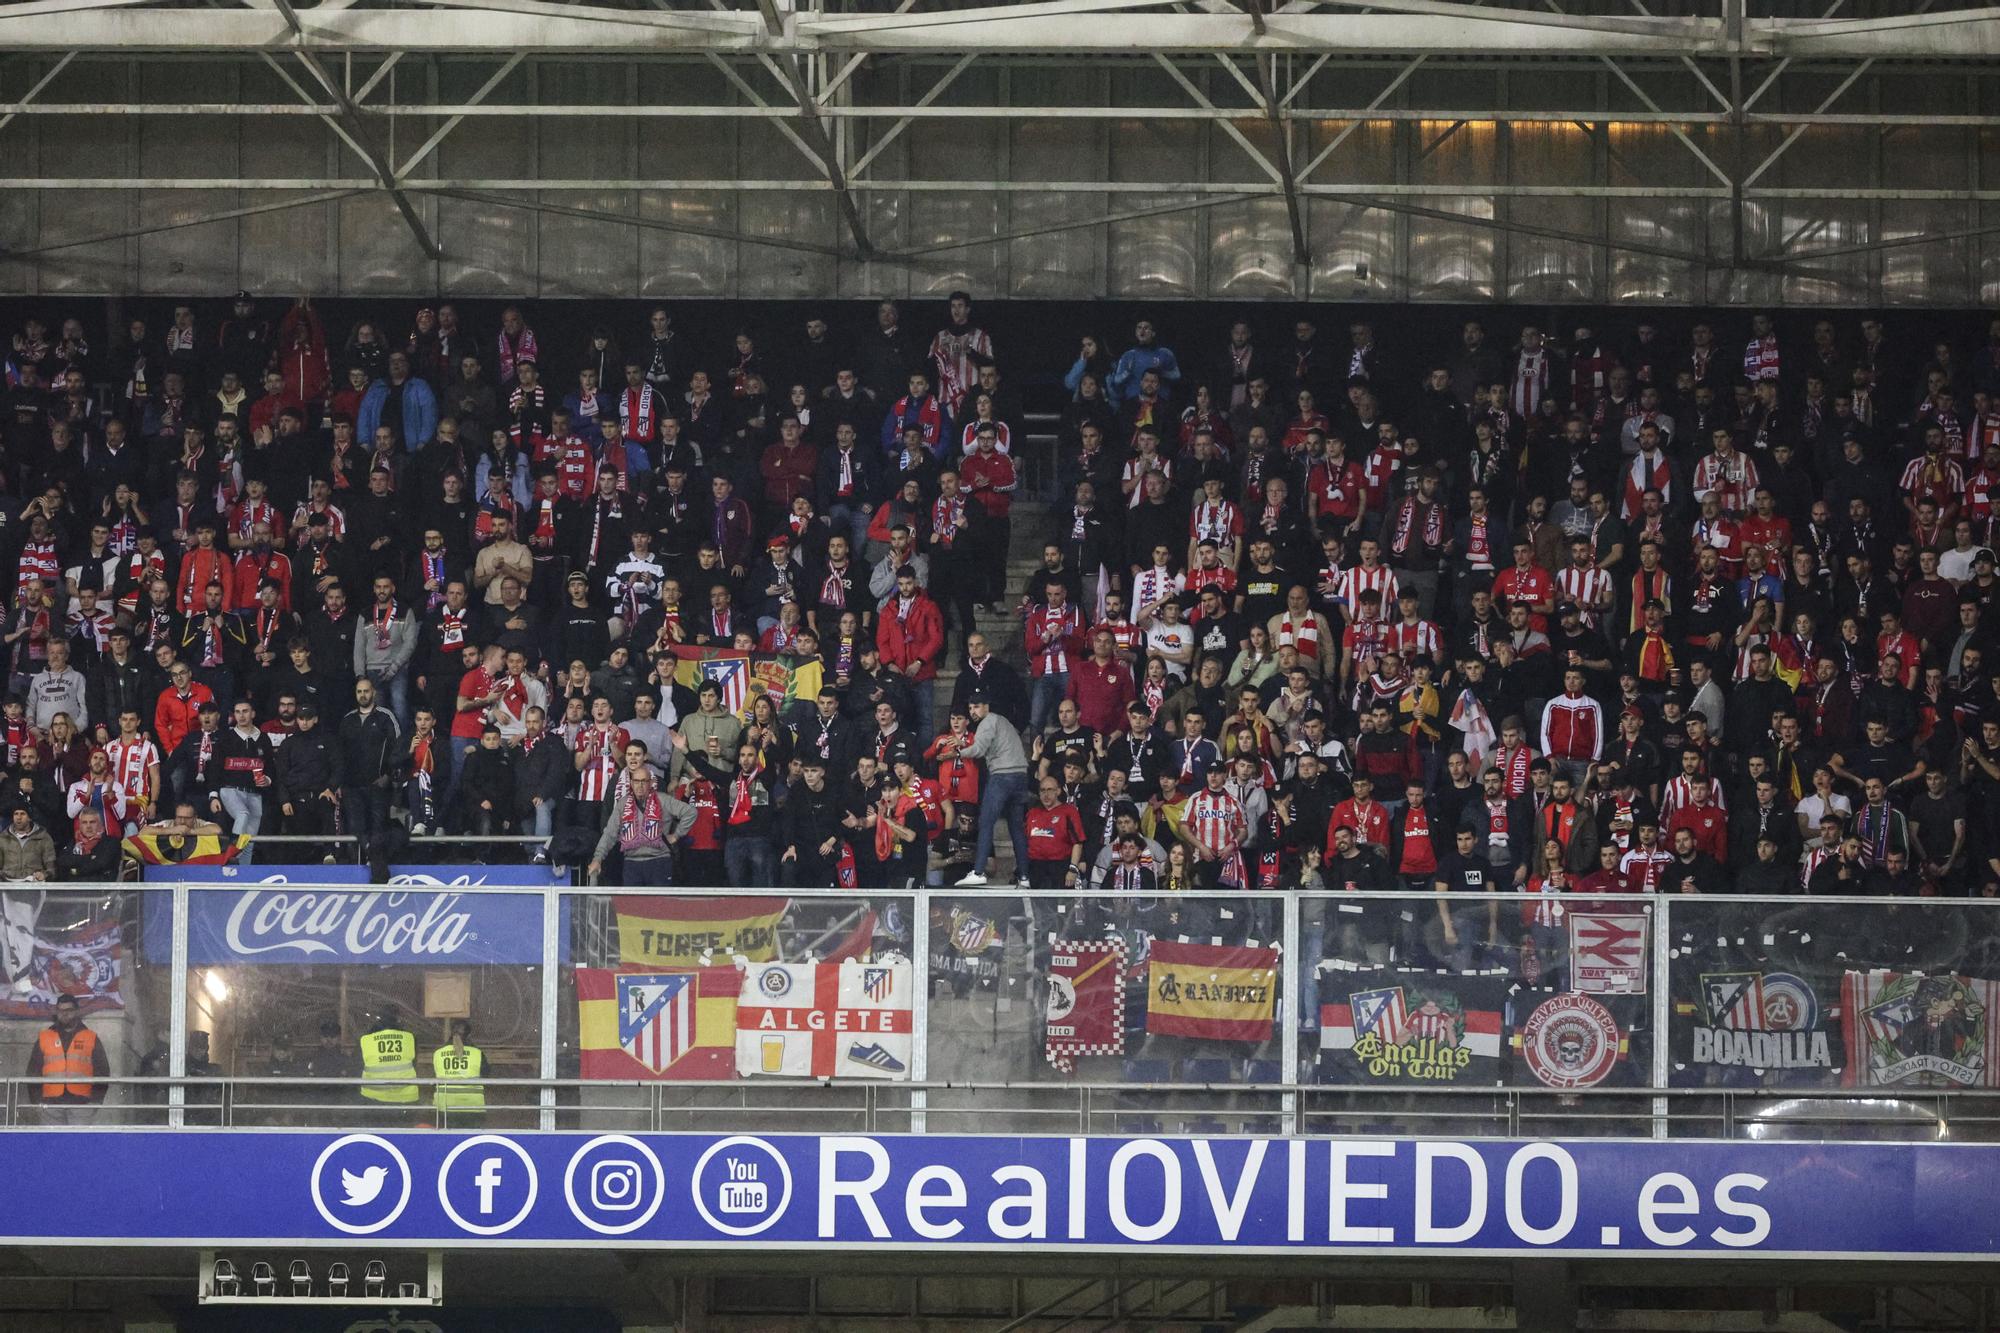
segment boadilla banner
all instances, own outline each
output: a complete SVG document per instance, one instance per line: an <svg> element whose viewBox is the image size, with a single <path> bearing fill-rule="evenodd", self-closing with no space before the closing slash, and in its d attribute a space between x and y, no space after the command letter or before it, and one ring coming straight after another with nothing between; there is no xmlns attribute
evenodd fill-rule
<svg viewBox="0 0 2000 1333"><path fill-rule="evenodd" d="M1685 1044L1676 1041L1676 1060L1692 1067L1698 1075L1718 1068L1765 1072L1777 1071L1823 1071L1833 1069L1835 1050L1828 1027L1828 1015L1813 987L1804 978L1790 972L1745 970L1702 974L1698 979L1698 994L1692 1002L1676 1001L1677 1028L1686 1033ZM1681 1028L1678 1020L1682 1010L1691 1011L1692 1022Z"/></svg>

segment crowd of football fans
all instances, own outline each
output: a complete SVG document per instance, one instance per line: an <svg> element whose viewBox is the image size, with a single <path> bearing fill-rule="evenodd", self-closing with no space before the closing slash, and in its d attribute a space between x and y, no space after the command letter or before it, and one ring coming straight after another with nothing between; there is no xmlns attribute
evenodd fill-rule
<svg viewBox="0 0 2000 1333"><path fill-rule="evenodd" d="M889 886L983 882L1002 868L1039 890L1303 888L1993 895L2000 883L2000 655L1990 662L2000 444L2000 321L1976 350L1831 318L1789 343L1764 314L1563 329L1471 320L1445 345L1383 345L1367 322L1221 318L1176 354L1143 318L1122 338L1083 337L1067 377L1044 386L1058 446L1027 493L1028 405L965 293L917 330L893 302L695 346L666 310L561 347L541 342L524 308L471 328L450 303L331 326L305 298L282 310L242 292L212 321L189 306L112 331L28 320L6 348L0 546L18 565L7 585L3 878L112 878L122 835L290 835L251 854L296 861L447 833L519 841L456 845L571 864L609 882ZM1447 943L1469 950L1483 913L1448 912Z"/></svg>

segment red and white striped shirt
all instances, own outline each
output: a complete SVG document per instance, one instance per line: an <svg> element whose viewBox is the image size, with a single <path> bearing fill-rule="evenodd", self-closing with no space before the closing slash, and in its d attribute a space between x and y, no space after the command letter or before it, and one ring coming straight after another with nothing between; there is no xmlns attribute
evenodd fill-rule
<svg viewBox="0 0 2000 1333"><path fill-rule="evenodd" d="M1696 464L1691 485L1693 495L1697 502L1713 492L1723 513L1727 515L1739 515L1749 510L1751 501L1760 479L1755 461L1739 451L1732 451L1727 460L1718 454L1711 453Z"/></svg>
<svg viewBox="0 0 2000 1333"><path fill-rule="evenodd" d="M1619 865L1619 874L1625 885L1626 891L1634 893L1652 893L1656 891L1665 869L1674 859L1670 852L1656 844L1650 852L1636 846L1621 857Z"/></svg>
<svg viewBox="0 0 2000 1333"><path fill-rule="evenodd" d="M1899 484L1902 491L1913 500L1932 499L1942 508L1956 500L1966 489L1963 470L1957 462L1948 457L1941 457L1934 475L1930 469L1928 455L1911 460L1903 472Z"/></svg>
<svg viewBox="0 0 2000 1333"><path fill-rule="evenodd" d="M601 801L608 793L624 765L624 751L630 737L623 727L591 724L579 732L575 748L579 754L586 756L586 763L580 773L579 798L586 801Z"/></svg>
<svg viewBox="0 0 2000 1333"><path fill-rule="evenodd" d="M1343 571L1339 601L1343 603L1350 620L1360 615L1360 596L1364 591L1373 590L1380 594L1382 611L1386 615L1398 600L1399 586L1395 572L1386 565L1377 565L1373 570L1358 564Z"/></svg>
<svg viewBox="0 0 2000 1333"><path fill-rule="evenodd" d="M1442 642L1438 627L1429 621L1420 619L1413 624L1399 621L1390 626L1386 638L1387 650L1398 653L1407 661L1416 654L1435 662L1442 659Z"/></svg>
<svg viewBox="0 0 2000 1333"><path fill-rule="evenodd" d="M1708 789L1709 803L1718 810L1726 811L1726 803L1721 785L1710 778L1699 777L1691 779L1684 774L1671 779L1667 784L1662 796L1660 819L1662 829L1677 810L1693 803L1692 792L1695 786L1706 785Z"/></svg>
<svg viewBox="0 0 2000 1333"><path fill-rule="evenodd" d="M1561 598L1577 604L1585 623L1594 627L1598 624L1600 615L1600 602L1611 595L1613 587L1610 573L1595 565L1584 567L1569 566L1557 572L1555 578Z"/></svg>
<svg viewBox="0 0 2000 1333"><path fill-rule="evenodd" d="M150 739L142 735L134 740L114 739L106 748L114 781L125 794L129 803L135 806L150 796L149 769L161 762L158 750Z"/></svg>
<svg viewBox="0 0 2000 1333"><path fill-rule="evenodd" d="M1187 800L1183 818L1185 827L1198 845L1219 857L1238 850L1247 833L1247 824L1241 805L1227 790L1219 791L1203 789Z"/></svg>
<svg viewBox="0 0 2000 1333"><path fill-rule="evenodd" d="M1197 543L1204 540L1214 541L1218 546L1225 546L1241 537L1243 530L1241 513L1237 506L1226 499L1212 502L1205 499L1193 507L1190 517L1190 538Z"/></svg>

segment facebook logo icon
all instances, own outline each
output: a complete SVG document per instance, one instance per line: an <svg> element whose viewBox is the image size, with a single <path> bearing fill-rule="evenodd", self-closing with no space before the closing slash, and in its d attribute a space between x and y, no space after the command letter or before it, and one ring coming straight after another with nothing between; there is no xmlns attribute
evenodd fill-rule
<svg viewBox="0 0 2000 1333"><path fill-rule="evenodd" d="M491 1216L494 1210L493 1197L501 1178L501 1159L497 1157L488 1157L481 1160L478 1171L474 1177L474 1184L479 1196L478 1212L483 1216Z"/></svg>
<svg viewBox="0 0 2000 1333"><path fill-rule="evenodd" d="M484 1236L500 1235L519 1226L533 1211L540 1187L534 1162L522 1146L502 1136L482 1134L473 1136L455 1145L440 1164L437 1185L438 1200L446 1216L464 1232Z"/></svg>

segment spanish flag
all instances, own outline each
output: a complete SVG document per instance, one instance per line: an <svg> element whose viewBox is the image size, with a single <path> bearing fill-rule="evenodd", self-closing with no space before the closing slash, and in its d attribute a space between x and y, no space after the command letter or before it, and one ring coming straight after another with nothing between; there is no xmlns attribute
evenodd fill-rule
<svg viewBox="0 0 2000 1333"><path fill-rule="evenodd" d="M1152 941L1147 962L1147 1033L1207 1040L1263 1042L1272 1036L1278 973L1278 954L1276 948L1220 946L1158 940Z"/></svg>
<svg viewBox="0 0 2000 1333"><path fill-rule="evenodd" d="M675 645L672 650L678 660L675 669L675 682L696 692L704 681L715 681L721 692L723 708L745 718L758 692L769 696L780 712L795 699L815 699L823 681L823 665L818 658L785 654L765 654L710 647Z"/></svg>
<svg viewBox="0 0 2000 1333"><path fill-rule="evenodd" d="M776 960L777 925L790 904L786 897L658 897L623 895L613 898L619 931L620 962L635 967L699 966L705 961L725 961L736 954L753 963Z"/></svg>
<svg viewBox="0 0 2000 1333"><path fill-rule="evenodd" d="M736 1078L737 1004L742 974L734 966L675 970L575 968L579 1023L580 1074L583 1079L652 1081L726 1079Z"/></svg>
<svg viewBox="0 0 2000 1333"><path fill-rule="evenodd" d="M126 854L147 865L222 865L233 861L251 842L249 835L226 837L219 834L180 835L163 832L146 832L124 838L122 845Z"/></svg>

